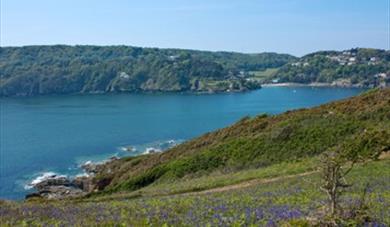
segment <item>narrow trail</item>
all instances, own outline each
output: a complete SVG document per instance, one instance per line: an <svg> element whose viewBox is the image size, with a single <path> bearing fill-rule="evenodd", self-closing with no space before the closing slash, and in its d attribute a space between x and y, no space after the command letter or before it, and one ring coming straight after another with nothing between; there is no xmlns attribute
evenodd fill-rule
<svg viewBox="0 0 390 227"><path fill-rule="evenodd" d="M319 172L317 171L308 171L310 172L306 172L298 174L289 175L271 178L255 179L250 180L242 182L237 184L229 185L224 186L205 190L201 191L194 192L182 193L179 195L198 195L212 193L223 192L227 191L240 189L252 186L259 184L264 184L292 178L306 176Z"/></svg>
<svg viewBox="0 0 390 227"><path fill-rule="evenodd" d="M240 189L252 186L259 184L264 184L278 181L297 177L306 176L319 172L317 169L316 171L312 171L296 174L289 175L270 178L254 179L241 182L236 184L223 186L204 190L195 192L179 193L177 194L184 195L198 195L212 193L223 192L227 191ZM382 153L379 158L380 160L389 159L390 159L390 151L387 151Z"/></svg>

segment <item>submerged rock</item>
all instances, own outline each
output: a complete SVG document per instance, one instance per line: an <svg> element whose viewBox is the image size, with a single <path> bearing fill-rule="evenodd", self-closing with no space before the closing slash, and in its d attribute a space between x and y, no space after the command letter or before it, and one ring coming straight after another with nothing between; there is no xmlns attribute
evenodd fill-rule
<svg viewBox="0 0 390 227"><path fill-rule="evenodd" d="M136 151L136 148L135 148L131 146L125 146L127 147L123 147L123 150L128 152L132 152Z"/></svg>
<svg viewBox="0 0 390 227"><path fill-rule="evenodd" d="M113 157L110 157L109 161L114 161L119 159L119 158L115 156L111 156Z"/></svg>

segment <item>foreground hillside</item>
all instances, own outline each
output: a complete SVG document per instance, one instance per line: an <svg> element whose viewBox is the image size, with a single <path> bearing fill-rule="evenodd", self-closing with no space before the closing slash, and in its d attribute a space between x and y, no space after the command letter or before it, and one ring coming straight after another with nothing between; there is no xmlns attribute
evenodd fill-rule
<svg viewBox="0 0 390 227"><path fill-rule="evenodd" d="M230 173L243 169L254 168L261 168L286 161L295 161L312 157L333 149L340 149L346 152L364 153L370 150L382 149L378 145L390 147L390 89L383 89L369 92L353 98L332 103L309 109L303 109L291 111L275 116L260 115L252 118L246 117L233 125L217 131L209 133L180 145L163 153L152 154L126 158L113 161L101 167L93 181L95 188L99 193L108 194L123 191L133 191L155 183L169 182L173 180L193 178L209 174L217 171L221 172Z"/></svg>
<svg viewBox="0 0 390 227"><path fill-rule="evenodd" d="M244 187L237 187L227 191L189 194L178 194L165 196L157 195L134 198L124 197L90 201L62 201L42 202L38 201L22 202L0 202L0 212L1 226L163 226L273 226L307 226L324 216L324 206L327 197L315 186L319 182L319 177L317 173L307 175L288 178L280 178L274 181L261 182ZM367 213L371 218L369 226L390 226L390 170L390 159L372 162L365 165L356 167L346 179L354 186L342 198L344 207L357 207L360 202L361 194L368 182L369 186L366 196ZM232 180L245 176L250 176L268 180L268 174L286 174L285 169L291 169L288 171L301 171L312 162L303 161L293 164L282 164L278 166L262 169L256 169L240 171L233 175L221 173L198 179L176 182L169 184L157 184L151 187L150 191L162 193L173 189L177 183L180 188L196 184L208 184L213 181ZM356 222L350 221L348 226L355 226Z"/></svg>
<svg viewBox="0 0 390 227"><path fill-rule="evenodd" d="M240 91L258 88L259 84L244 79L247 75L247 71L262 70L281 66L295 58L291 55L270 53L254 54L248 54L170 49L144 48L125 46L73 46L58 45L50 46L0 47L0 96L25 96L55 94L90 93L125 92L160 91L170 91L174 92L185 91L205 92Z"/></svg>

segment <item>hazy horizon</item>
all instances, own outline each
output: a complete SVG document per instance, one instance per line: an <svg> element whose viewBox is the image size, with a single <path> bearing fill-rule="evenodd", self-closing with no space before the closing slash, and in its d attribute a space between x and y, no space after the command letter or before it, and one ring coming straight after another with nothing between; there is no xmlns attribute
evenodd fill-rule
<svg viewBox="0 0 390 227"><path fill-rule="evenodd" d="M389 0L370 1L366 0L354 1L321 0L267 1L253 1L245 0L240 2L216 0L187 1L171 0L162 2L146 1L141 2L120 0L112 2L86 0L82 1L59 1L39 0L35 1L19 0L1 0L1 27L0 46L53 45L124 45L128 46L185 49L250 53L273 52L291 54L297 56L323 50L344 50L358 47L367 48L390 49L390 31Z"/></svg>

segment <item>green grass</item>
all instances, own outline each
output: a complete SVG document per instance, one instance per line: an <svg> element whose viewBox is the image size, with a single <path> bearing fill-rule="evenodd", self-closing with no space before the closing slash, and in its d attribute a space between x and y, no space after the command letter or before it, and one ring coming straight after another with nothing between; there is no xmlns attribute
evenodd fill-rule
<svg viewBox="0 0 390 227"><path fill-rule="evenodd" d="M263 79L267 79L273 77L277 72L279 68L268 68L268 69L261 71L250 71L249 73L253 75L254 78Z"/></svg>
<svg viewBox="0 0 390 227"><path fill-rule="evenodd" d="M320 216L323 209L326 196L318 189L319 175L315 174L302 177L296 177L269 183L255 185L245 188L217 193L194 195L153 196L131 199L120 198L97 202L83 201L37 202L24 203L8 202L3 202L0 207L2 226L16 226L20 225L33 226L40 226L44 224L59 225L86 226L190 226L198 225L203 226L216 226L220 225L237 226L261 226L272 223L278 226L288 223L307 223L306 218ZM359 199L366 184L370 183L366 201L368 208L367 212L375 223L379 223L385 226L390 224L390 219L388 215L390 211L390 159L358 165L347 177L347 181L353 185L342 197L342 205L346 211ZM165 187L172 188L168 185L156 185L161 191ZM238 174L232 175L233 179L243 177ZM276 167L267 171L273 172L282 166Z"/></svg>
<svg viewBox="0 0 390 227"><path fill-rule="evenodd" d="M226 172L216 171L206 175L199 174L199 176L194 175L185 177L186 178L180 179L166 180L162 179L142 189L131 192L116 193L116 194L105 196L93 196L88 199L90 201L98 201L123 198L131 198L143 196L159 196L201 191L240 183L255 179L265 179L284 176L293 175L315 170L317 160L315 157L310 159L306 159L294 162L286 162L262 168L245 169L237 172Z"/></svg>

